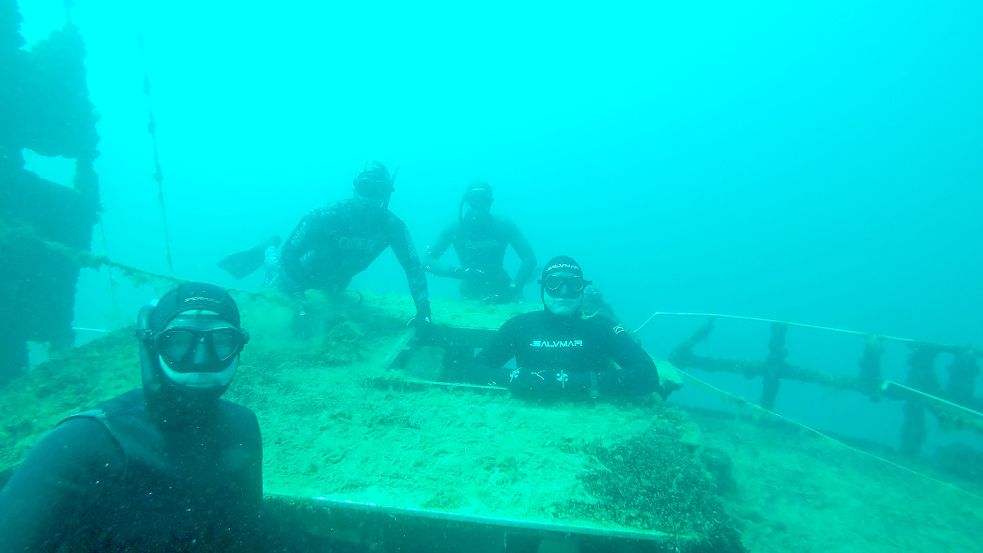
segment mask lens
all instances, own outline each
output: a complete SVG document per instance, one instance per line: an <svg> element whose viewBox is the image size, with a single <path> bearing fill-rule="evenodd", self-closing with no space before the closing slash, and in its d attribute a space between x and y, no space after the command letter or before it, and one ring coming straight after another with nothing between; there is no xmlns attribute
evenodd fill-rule
<svg viewBox="0 0 983 553"><path fill-rule="evenodd" d="M216 355L220 360L225 361L237 354L240 350L243 343L242 337L240 332L231 328L214 330L210 333L212 345Z"/></svg>
<svg viewBox="0 0 983 553"><path fill-rule="evenodd" d="M241 351L246 342L246 335L240 330L233 328L222 328L206 331L201 331L179 328L172 328L160 334L156 340L156 347L158 352L174 370L181 372L202 372L193 358L202 354L220 363L225 363ZM199 351L200 346L207 348ZM210 349L205 344L210 344Z"/></svg>
<svg viewBox="0 0 983 553"><path fill-rule="evenodd" d="M553 275L546 278L544 284L547 290L553 292L558 292L565 286L570 292L579 293L585 288L585 282L582 278L572 277L565 278L563 277Z"/></svg>
<svg viewBox="0 0 983 553"><path fill-rule="evenodd" d="M552 291L556 291L560 289L563 285L564 281L561 277L555 276L550 276L545 279L544 284L547 290Z"/></svg>
<svg viewBox="0 0 983 553"><path fill-rule="evenodd" d="M156 347L160 355L171 363L178 362L182 360L191 350L194 347L196 339L196 333L192 331L184 329L170 329L159 335L156 341Z"/></svg>
<svg viewBox="0 0 983 553"><path fill-rule="evenodd" d="M358 194L367 199L383 199L389 195L392 191L392 183L380 176L374 175L361 175L356 179L355 186Z"/></svg>

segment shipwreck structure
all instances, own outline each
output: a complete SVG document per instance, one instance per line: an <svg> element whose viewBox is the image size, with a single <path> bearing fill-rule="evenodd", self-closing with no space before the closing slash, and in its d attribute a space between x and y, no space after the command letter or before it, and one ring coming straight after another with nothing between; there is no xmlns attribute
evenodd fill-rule
<svg viewBox="0 0 983 553"><path fill-rule="evenodd" d="M70 22L27 50L19 30L21 19L16 0L0 0L0 75L4 76L0 92L0 260L0 356L0 384L24 370L28 362L27 341L48 342L55 348L69 348L75 340L72 325L75 291L80 266L74 261L41 245L41 241L51 241L79 251L88 251L99 210L99 183L93 164L98 155L97 115L87 93L84 46L79 30ZM66 158L74 162L74 182L60 184L46 180L25 169L25 149L44 156Z"/></svg>

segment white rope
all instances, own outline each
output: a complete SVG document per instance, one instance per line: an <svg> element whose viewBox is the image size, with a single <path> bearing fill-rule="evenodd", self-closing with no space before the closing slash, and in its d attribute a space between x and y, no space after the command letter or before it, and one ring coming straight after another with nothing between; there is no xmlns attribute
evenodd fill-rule
<svg viewBox="0 0 983 553"><path fill-rule="evenodd" d="M885 464L915 476L950 489L967 495L983 502L983 496L962 488L954 484L922 473L884 458L845 443L817 429L768 409L740 396L717 387L687 372L676 369L688 379L741 405L747 406L757 411L763 412L785 422L803 429L849 451Z"/></svg>
<svg viewBox="0 0 983 553"><path fill-rule="evenodd" d="M85 332L103 334L107 334L111 332L111 330L105 329L94 328L86 327L81 327L73 326L72 329L78 332Z"/></svg>
<svg viewBox="0 0 983 553"><path fill-rule="evenodd" d="M846 329L801 323L792 322L756 317L699 312L664 312L656 311L645 320L634 332L639 332L643 329L653 320L657 317L662 316L705 317L772 323L776 323L803 328L807 328L840 333L862 336L876 336L881 339L890 340L907 343L920 343L912 339L868 333L864 332Z"/></svg>

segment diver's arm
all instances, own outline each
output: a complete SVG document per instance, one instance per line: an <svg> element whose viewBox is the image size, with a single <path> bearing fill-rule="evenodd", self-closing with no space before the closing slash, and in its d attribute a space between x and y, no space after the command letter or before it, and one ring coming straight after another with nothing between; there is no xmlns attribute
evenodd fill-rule
<svg viewBox="0 0 983 553"><path fill-rule="evenodd" d="M230 534L233 541L226 550L249 552L263 552L272 550L277 545L271 540L276 526L272 512L265 509L263 502L262 465L262 441L260 429L254 413L246 410L248 420L246 421L247 435L242 440L250 446L248 450L249 464L242 482L235 488L239 495L233 498L225 497L215 499L222 502L234 501L241 511L231 520L232 527Z"/></svg>
<svg viewBox="0 0 983 553"><path fill-rule="evenodd" d="M403 222L393 215L390 222L389 240L394 253L405 272L410 292L416 306L418 317L430 318L430 308L426 275L419 257L414 246L407 227Z"/></svg>
<svg viewBox="0 0 983 553"><path fill-rule="evenodd" d="M80 521L82 515L105 495L108 489L119 481L125 471L125 456L104 425L88 417L78 417L66 421L51 431L32 449L0 493L0 551L13 553L55 550Z"/></svg>
<svg viewBox="0 0 983 553"><path fill-rule="evenodd" d="M536 264L536 260L535 255L531 246L517 226L513 223L510 223L510 233L509 240L512 247L521 260L521 264L514 279L514 284L520 291L531 279L535 270Z"/></svg>
<svg viewBox="0 0 983 553"><path fill-rule="evenodd" d="M505 322L493 336L488 345L481 350L475 357L475 366L474 371L479 374L486 375L491 384L506 385L509 380L503 366L515 356L517 349L518 323L517 318Z"/></svg>
<svg viewBox="0 0 983 553"><path fill-rule="evenodd" d="M609 321L613 324L607 330L612 359L620 366L620 370L603 371L599 376L599 386L603 392L625 395L644 395L659 390L659 378L657 369L652 359L632 337L629 331L619 324Z"/></svg>
<svg viewBox="0 0 983 553"><path fill-rule="evenodd" d="M426 271L442 277L461 278L462 269L440 261L441 258L452 243L454 238L458 231L458 224L454 223L445 228L443 232L439 235L436 241L426 249L423 259L424 266Z"/></svg>

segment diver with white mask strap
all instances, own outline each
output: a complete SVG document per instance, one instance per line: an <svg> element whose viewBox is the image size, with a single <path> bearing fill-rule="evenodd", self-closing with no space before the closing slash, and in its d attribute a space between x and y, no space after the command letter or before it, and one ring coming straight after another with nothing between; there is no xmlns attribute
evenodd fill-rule
<svg viewBox="0 0 983 553"><path fill-rule="evenodd" d="M138 314L137 331L143 386L64 419L34 447L0 493L0 551L70 551L78 553L112 551L268 551L263 542L268 531L262 524L262 439L254 412L243 406L221 399L236 373L240 354L250 338L240 327L239 309L227 292L210 284L186 282L164 295L156 305L143 307Z"/></svg>
<svg viewBox="0 0 983 553"><path fill-rule="evenodd" d="M240 327L240 316L236 304L225 291L210 285L186 283L163 297L156 305L143 308L138 318L138 335L141 339L141 361L145 395L149 403L158 404L167 409L215 400L223 394L231 382L238 367L240 353L250 339L248 333Z"/></svg>
<svg viewBox="0 0 983 553"><path fill-rule="evenodd" d="M228 386L238 366L238 354L248 341L248 333L227 323L218 313L208 310L192 310L180 313L171 320L160 333L153 335L154 348L157 352L162 371L166 377L176 385L199 389L216 389Z"/></svg>

